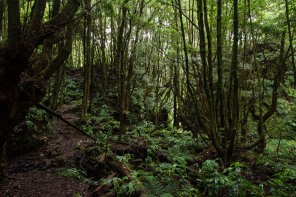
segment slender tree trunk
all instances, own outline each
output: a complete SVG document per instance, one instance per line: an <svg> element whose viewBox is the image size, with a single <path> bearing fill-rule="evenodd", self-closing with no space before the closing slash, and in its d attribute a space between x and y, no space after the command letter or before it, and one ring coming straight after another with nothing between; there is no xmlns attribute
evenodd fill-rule
<svg viewBox="0 0 296 197"><path fill-rule="evenodd" d="M4 14L5 8L6 7L5 0L0 0L0 39L2 37L3 39L2 35L3 37L2 29L3 31L3 22L4 16L3 18Z"/></svg>
<svg viewBox="0 0 296 197"><path fill-rule="evenodd" d="M124 53L125 55L125 48L124 31L126 24L127 19L126 17L128 9L126 5L129 1L130 0L125 0L123 4L123 6L121 10L121 22L118 33L116 51L116 56L114 62L115 66L118 66L118 87L119 105L120 125L120 132L123 136L126 132L127 128L127 115L125 110L126 106L125 105L126 101L125 100L126 82L125 84L126 76L126 63Z"/></svg>
<svg viewBox="0 0 296 197"><path fill-rule="evenodd" d="M52 95L50 99L50 108L56 110L58 106L58 97L60 90L60 85L62 81L62 78L63 66L61 66L56 74L53 90ZM60 8L60 0L54 0L53 5L52 14L52 18L56 16L59 12ZM62 48L61 43L59 43L58 50L60 50Z"/></svg>
<svg viewBox="0 0 296 197"><path fill-rule="evenodd" d="M264 120L263 119L263 98L262 83L260 73L261 73L260 70L259 66L257 65L256 50L256 40L254 35L253 26L251 15L250 0L248 0L248 6L249 16L251 28L251 32L253 48L253 62L255 70L256 70L258 83L259 99L259 116L260 118L258 124L258 129L259 139L258 141L261 148L260 152L263 152L263 150L265 146L265 137L263 129Z"/></svg>
<svg viewBox="0 0 296 197"><path fill-rule="evenodd" d="M202 65L203 75L202 73L203 79L203 88L205 92L206 96L206 101L208 105L209 128L209 136L211 140L213 145L220 156L223 157L224 153L222 148L219 143L217 136L217 125L215 125L214 116L213 105L211 96L209 88L208 71L208 66L206 58L206 44L204 26L204 22L203 1L201 0L198 3L198 16L199 32L200 44L199 42L200 48L200 53Z"/></svg>
<svg viewBox="0 0 296 197"><path fill-rule="evenodd" d="M241 73L248 72L246 71L247 57L247 38L246 25L247 15L246 11L247 7L247 2L248 1L244 0L244 17L243 28L243 32L242 32L244 36L244 53L243 68ZM247 130L247 126L249 110L249 106L247 106L243 109L245 110L242 112L242 120L241 129L241 133L242 139L241 137L241 142L245 143L246 139ZM241 77L241 81L240 82L242 85L243 87L244 83L246 87L247 85L244 81L243 77ZM242 75L243 74L239 75L242 76ZM247 103L246 105L248 105Z"/></svg>
<svg viewBox="0 0 296 197"><path fill-rule="evenodd" d="M132 48L130 57L129 62L128 68L128 72L126 84L126 100L125 98L126 104L126 111L129 111L130 102L131 96L132 80L134 73L134 62L136 58L137 47L139 39L140 27L139 25L136 26L135 39L132 44ZM143 13L144 5L145 1L143 0L141 0L139 7L139 16L142 17ZM132 27L132 23L130 20L130 28L129 37L130 39L130 35L133 25ZM136 10L133 12L136 13Z"/></svg>
<svg viewBox="0 0 296 197"><path fill-rule="evenodd" d="M207 58L207 62L209 69L208 68L209 74L208 72L209 78L209 93L213 107L214 109L214 102L213 95L214 91L213 82L213 75L212 58L212 44L211 33L208 21L207 4L207 0L203 0L204 8L204 17L205 27L207 35L207 43L208 49ZM215 116L215 113L212 114Z"/></svg>
<svg viewBox="0 0 296 197"><path fill-rule="evenodd" d="M182 116L181 97L180 91L179 76L179 72L180 72L179 68L180 64L179 65L180 59L179 40L180 39L176 39L176 58L175 62L176 61L173 66L174 70L174 81L173 79L174 87L174 126L178 128L179 127L180 117ZM175 18L176 28L179 29L178 20L178 13L176 9L174 9L175 14ZM174 1L172 0L172 4L174 4Z"/></svg>
<svg viewBox="0 0 296 197"><path fill-rule="evenodd" d="M296 87L296 74L295 59L294 55L293 40L291 30L291 28L289 16L289 9L288 0L285 0L286 14L287 23L288 27L289 39L291 51L292 62L292 66L294 75L294 87Z"/></svg>
<svg viewBox="0 0 296 197"><path fill-rule="evenodd" d="M180 23L181 32L183 45L183 49L185 58L185 70L186 84L188 92L193 100L195 100L195 97L192 86L190 82L189 62L187 46L186 45L187 42L186 41L184 24L183 23L183 14L181 4L181 0L178 0L177 3L178 10ZM193 131L192 129L193 137L197 137L197 133L195 128ZM178 114L182 117L183 117L182 119L184 122L186 118L185 117L184 118L182 113ZM195 108L198 108L197 104L198 103L194 102Z"/></svg>
<svg viewBox="0 0 296 197"><path fill-rule="evenodd" d="M231 98L232 102L231 116L232 120L232 125L230 125L230 139L229 146L227 150L227 155L226 159L227 165L230 161L234 150L235 141L237 134L239 118L239 99L238 94L239 90L238 71L238 0L233 0L234 14L233 24L234 30L233 46L232 55L232 71L231 73L233 77L233 82L229 83L234 86L233 87L233 93L231 94L233 98Z"/></svg>
<svg viewBox="0 0 296 197"><path fill-rule="evenodd" d="M88 11L86 19L86 27L85 48L84 47L85 52L84 73L84 87L83 92L82 109L80 119L83 122L87 121L86 120L86 115L88 108L89 99L90 93L91 73L91 10L90 12L91 5L91 1L89 0L85 0L86 2Z"/></svg>
<svg viewBox="0 0 296 197"><path fill-rule="evenodd" d="M190 81L189 76L190 78L189 68L189 64L188 53L186 43L185 33L183 21L182 14L181 0L178 0L179 17L180 21L181 34L182 34L183 47L185 56L185 66L186 72L185 70L186 74L186 82L189 89L191 89Z"/></svg>
<svg viewBox="0 0 296 197"><path fill-rule="evenodd" d="M223 86L223 82L222 78L223 74L222 65L223 64L222 59L222 22L221 24L222 16L222 0L218 0L217 3L217 49L217 65L218 83L217 87L216 106L216 113L219 114L220 119L219 126L225 132L225 123L224 104ZM225 140L224 143L225 145Z"/></svg>
<svg viewBox="0 0 296 197"><path fill-rule="evenodd" d="M104 16L104 24L102 20L102 14L99 18L100 23L100 27L101 43L101 48L102 58L101 67L102 85L102 94L105 101L106 103L107 101L107 77L106 60L106 55L105 51L106 45L105 47L106 37L106 16Z"/></svg>
<svg viewBox="0 0 296 197"><path fill-rule="evenodd" d="M64 102L65 89L66 83L65 84L66 76L66 66L64 63L62 67L63 69L61 70L63 70L61 75L62 75L61 89L60 94L60 99L58 105L58 106L62 106L62 105ZM72 58L71 60L73 60Z"/></svg>
<svg viewBox="0 0 296 197"><path fill-rule="evenodd" d="M56 110L58 107L58 99L60 91L61 84L63 76L62 77L63 69L64 69L63 66L61 66L56 74L55 81L54 83L52 95L50 101L50 108L54 110Z"/></svg>

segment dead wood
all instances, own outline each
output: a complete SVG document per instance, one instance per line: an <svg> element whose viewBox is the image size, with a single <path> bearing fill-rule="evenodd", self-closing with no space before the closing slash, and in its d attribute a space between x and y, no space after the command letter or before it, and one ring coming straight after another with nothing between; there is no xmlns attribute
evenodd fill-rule
<svg viewBox="0 0 296 197"><path fill-rule="evenodd" d="M84 131L78 127L62 117L62 116L57 113L51 109L44 105L40 104L36 104L35 106L39 108L44 110L50 114L61 120L72 127L84 134L86 136L94 140L95 142L97 139L88 134Z"/></svg>
<svg viewBox="0 0 296 197"><path fill-rule="evenodd" d="M116 197L117 195L115 191L111 191L101 196L102 197Z"/></svg>
<svg viewBox="0 0 296 197"><path fill-rule="evenodd" d="M112 187L114 183L112 182L108 185L102 184L95 189L92 194L92 197L98 197L103 195L108 189ZM117 173L116 172L112 174L108 177L107 177L106 181L110 180L111 179L115 176L116 176Z"/></svg>
<svg viewBox="0 0 296 197"><path fill-rule="evenodd" d="M107 165L112 169L122 174L122 176L126 176L127 177L129 182L134 181L138 184L141 189L140 194L145 194L148 192L146 192L142 183L136 180L129 175L133 172L132 171L127 164L122 160L120 163L115 157L115 155L108 153L105 156L105 153L102 153L97 160L100 165ZM109 178L108 176L107 180Z"/></svg>

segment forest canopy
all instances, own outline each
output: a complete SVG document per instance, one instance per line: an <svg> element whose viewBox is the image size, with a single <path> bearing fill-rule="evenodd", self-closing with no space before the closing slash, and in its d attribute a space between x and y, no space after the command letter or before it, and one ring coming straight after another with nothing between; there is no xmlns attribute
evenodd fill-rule
<svg viewBox="0 0 296 197"><path fill-rule="evenodd" d="M96 159L97 163L88 163L90 159L81 162L76 168L84 172L83 178L91 177L97 180L108 177L114 185L106 188L98 184L96 195L110 193L125 196L165 196L226 196L282 196L295 195L296 165L296 123L295 119L296 79L295 54L296 3L292 0L100 0L0 0L0 177L6 177L6 152L14 155L10 144L22 147L27 143L17 139L26 136L47 147L45 138L53 140L55 131L59 135L53 121L61 120L90 139L88 149L83 145L84 157ZM102 177L87 168L103 165L111 167L105 170ZM76 115L72 119L63 118L61 112ZM266 170L257 176L257 183L252 174L262 169ZM109 175L116 170L121 176ZM162 192L152 193L157 188Z"/></svg>

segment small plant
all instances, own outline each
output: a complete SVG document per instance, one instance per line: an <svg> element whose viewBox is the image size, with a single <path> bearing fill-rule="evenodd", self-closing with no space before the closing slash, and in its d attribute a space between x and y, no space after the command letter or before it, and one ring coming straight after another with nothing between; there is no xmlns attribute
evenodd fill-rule
<svg viewBox="0 0 296 197"><path fill-rule="evenodd" d="M86 175L86 172L83 171L75 168L70 168L72 169L63 169L57 172L58 175L70 177L74 178L83 179L84 179Z"/></svg>
<svg viewBox="0 0 296 197"><path fill-rule="evenodd" d="M41 131L47 130L52 128L51 120L49 118L47 114L44 110L39 109L35 107L31 107L28 114L26 117L25 125L26 123L26 125L29 130L34 132L41 133Z"/></svg>
<svg viewBox="0 0 296 197"><path fill-rule="evenodd" d="M98 121L101 122L107 122L114 119L113 116L114 110L107 105L102 105L100 109L100 112L98 117Z"/></svg>
<svg viewBox="0 0 296 197"><path fill-rule="evenodd" d="M185 149L185 148L180 147L179 145L176 145L168 149L168 159L174 163L173 166L174 168L172 169L176 169L178 165L179 166L181 167L186 171L187 160L192 161L193 161L193 159L191 155L190 156L190 151Z"/></svg>
<svg viewBox="0 0 296 197"><path fill-rule="evenodd" d="M274 175L275 178L273 178L265 182L264 184L268 186L271 186L270 193L271 195L276 196L290 196L291 194L294 195L296 194L296 188L295 184L296 176L296 171L287 168L282 172L280 172Z"/></svg>
<svg viewBox="0 0 296 197"><path fill-rule="evenodd" d="M141 186L138 184L140 183L138 179L136 174L131 173L130 175L134 180L128 182L129 178L127 177L126 176L121 178L117 177L113 177L113 178L103 182L103 184L108 185L110 185L111 182L113 182L114 188L116 190L117 196L123 196L132 195L137 193L141 190Z"/></svg>
<svg viewBox="0 0 296 197"><path fill-rule="evenodd" d="M76 178L80 180L84 183L87 183L93 185L98 185L98 183L91 178L89 178L87 177L87 173L81 170L74 168L70 168L72 169L61 169L55 173L58 175L74 178Z"/></svg>
<svg viewBox="0 0 296 197"><path fill-rule="evenodd" d="M219 166L216 160L206 160L203 164L200 170L200 178L198 179L203 185L205 189L203 192L210 196L217 196L220 192L225 193L229 196L248 196L253 188L253 186L250 182L245 180L242 176L243 172L244 174L243 168L247 167L242 163L236 162L232 164L221 172L217 171Z"/></svg>
<svg viewBox="0 0 296 197"><path fill-rule="evenodd" d="M84 92L80 91L80 87L79 82L76 81L69 78L66 78L65 83L64 98L64 102L66 103L70 103L71 101L78 100L81 98L82 98L83 93Z"/></svg>
<svg viewBox="0 0 296 197"><path fill-rule="evenodd" d="M179 191L179 186L176 181L166 184L166 185L162 183L157 180L153 180L144 184L145 191L149 194L141 195L141 197L162 197L172 197L178 193Z"/></svg>
<svg viewBox="0 0 296 197"><path fill-rule="evenodd" d="M125 156L116 156L116 159L120 162L125 161L123 162L128 163L128 160L132 159L133 155L132 155L128 153L128 154L123 155Z"/></svg>

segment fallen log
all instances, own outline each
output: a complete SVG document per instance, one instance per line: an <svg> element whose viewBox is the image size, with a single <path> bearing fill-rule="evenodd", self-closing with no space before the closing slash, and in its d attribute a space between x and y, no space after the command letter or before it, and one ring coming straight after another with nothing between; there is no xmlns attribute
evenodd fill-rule
<svg viewBox="0 0 296 197"><path fill-rule="evenodd" d="M117 195L115 191L111 191L101 196L102 197L116 197Z"/></svg>
<svg viewBox="0 0 296 197"><path fill-rule="evenodd" d="M115 157L113 154L107 153L108 154L103 153L99 156L100 157L96 159L100 166L105 166L107 165L112 169L117 172L118 172L123 176L127 177L128 182L135 181L139 185L141 192L140 190L140 194L147 194L142 183L136 180L129 175L133 172L132 171L127 164L123 160L119 162ZM111 191L110 196L112 193ZM113 175L112 179L114 177ZM108 176L107 180L109 178ZM106 193L105 195L107 195Z"/></svg>
<svg viewBox="0 0 296 197"><path fill-rule="evenodd" d="M95 189L92 194L92 197L97 197L101 196L105 193L106 193L107 190L112 187L114 183L112 182L108 185L102 184ZM112 174L108 177L107 177L106 181L110 180L111 179L115 176L116 176L117 173L116 172Z"/></svg>
<svg viewBox="0 0 296 197"><path fill-rule="evenodd" d="M84 134L86 136L94 140L95 142L97 139L88 134L84 131L78 127L62 117L62 116L56 113L56 112L49 108L44 105L40 104L36 104L35 106L39 108L44 110L50 114L61 120L72 127Z"/></svg>

